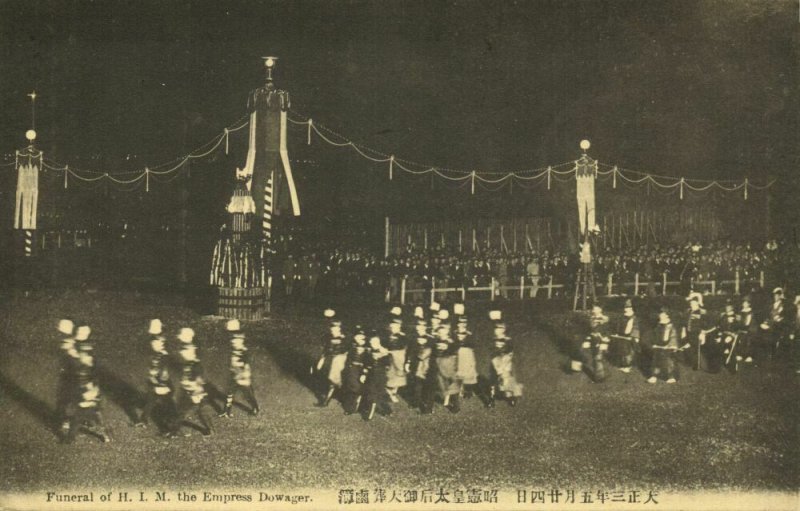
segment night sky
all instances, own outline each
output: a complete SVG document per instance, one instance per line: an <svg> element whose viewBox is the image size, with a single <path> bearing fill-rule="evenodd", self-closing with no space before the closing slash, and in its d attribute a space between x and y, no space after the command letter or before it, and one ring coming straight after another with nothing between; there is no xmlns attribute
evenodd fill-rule
<svg viewBox="0 0 800 511"><path fill-rule="evenodd" d="M31 111L25 94L36 88L38 144L51 158L80 167L108 171L130 170L172 159L208 140L245 113L246 93L264 82L261 55L279 55L276 82L292 93L293 109L370 147L427 164L470 170L517 170L565 162L578 156L578 140L589 137L594 158L630 169L691 178L782 179L778 202L785 208L797 187L800 122L800 26L797 1L742 1L320 2L170 2L160 1L48 2L3 0L0 4L0 149L4 155L23 145ZM305 143L301 129L293 143ZM371 172L366 163L358 172Z"/></svg>

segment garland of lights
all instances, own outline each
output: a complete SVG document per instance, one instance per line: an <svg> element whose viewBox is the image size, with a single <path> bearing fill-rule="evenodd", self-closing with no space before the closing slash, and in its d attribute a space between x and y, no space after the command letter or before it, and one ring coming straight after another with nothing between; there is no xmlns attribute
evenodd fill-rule
<svg viewBox="0 0 800 511"><path fill-rule="evenodd" d="M307 145L312 143L312 132L329 144L336 147L350 147L361 156L372 162L389 164L388 173L389 179L393 180L395 167L407 173L417 175L432 174L450 181L471 181L471 194L475 195L476 183L480 185L482 189L489 190L483 183L498 185L493 191L503 189L507 180L511 187L517 179L522 188L532 188L523 184L526 181L533 181L546 177L547 189L551 188L552 179L559 181L568 181L577 176L578 161L571 161L557 165L533 169L501 172L454 169L423 164L397 157L356 143L347 137L316 122L311 118L292 112L298 117L305 120L288 119L294 124L307 126ZM616 189L618 179L633 184L653 185L662 189L678 189L681 200L685 190L700 192L707 191L715 188L727 192L742 190L744 199L748 198L749 190L764 190L774 185L775 179L760 186L750 182L748 178L741 180L709 180L678 178L652 174L625 169L602 163L594 160L597 176L610 176L612 187ZM566 180L562 176L569 176Z"/></svg>
<svg viewBox="0 0 800 511"><path fill-rule="evenodd" d="M311 144L313 134L334 147L349 147L365 159L377 163L388 163L388 178L393 181L395 169L417 176L432 174L447 181L460 182L458 188L470 184L471 195L475 195L476 185L485 190L496 191L504 188L507 181L511 187L515 184L526 190L540 184L532 182L542 179L550 190L553 179L560 182L569 181L577 176L578 161L571 161L547 167L502 172L498 171L464 170L423 164L379 151L354 142L347 137L314 121L308 116L304 120L288 119L291 124L307 126L307 145ZM225 153L229 154L229 135L249 126L249 116L244 116L212 139L186 155L155 166L133 171L119 172L104 172L81 169L47 159L43 160L43 169L64 173L64 189L68 188L70 176L83 182L89 183L107 180L120 185L133 184L145 180L145 191L149 192L151 176L159 177L177 173L189 160L203 158L214 152L225 142ZM716 189L727 192L742 191L745 200L751 190L766 190L774 184L775 179L760 186L750 182L748 178L741 180L710 180L679 178L635 171L594 161L597 175L611 179L613 188L617 189L618 179L627 184L653 186L665 190L677 189L682 200L686 190L700 192ZM0 168L16 165L16 160L0 164ZM302 119L302 115L292 112L296 116ZM482 184L495 185L490 188Z"/></svg>

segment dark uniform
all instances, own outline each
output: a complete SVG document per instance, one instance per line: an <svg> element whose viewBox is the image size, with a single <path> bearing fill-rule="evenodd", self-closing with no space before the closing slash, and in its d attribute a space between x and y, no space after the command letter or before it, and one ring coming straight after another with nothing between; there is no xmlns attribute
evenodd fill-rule
<svg viewBox="0 0 800 511"><path fill-rule="evenodd" d="M639 320L634 311L630 300L627 300L624 307L623 316L618 323L615 332L612 336L612 347L613 357L620 370L627 373L631 371L636 353L639 351L639 345L641 334Z"/></svg>
<svg viewBox="0 0 800 511"><path fill-rule="evenodd" d="M460 411L459 397L460 393L460 383L457 376L457 358L458 346L451 337L451 326L445 322L449 316L441 313L446 311L441 311L439 317L440 323L438 327L432 357L432 361L428 376L435 380L444 405L453 413Z"/></svg>
<svg viewBox="0 0 800 511"><path fill-rule="evenodd" d="M770 358L773 358L781 348L782 345L786 345L785 341L788 336L784 297L782 288L774 288L773 293L774 301L767 315L767 320L762 323L761 328L765 332L764 339L765 343L763 351L765 351Z"/></svg>
<svg viewBox="0 0 800 511"><path fill-rule="evenodd" d="M651 371L651 375L647 382L651 383L655 383L662 374L668 383L676 383L677 369L675 362L675 355L678 348L678 335L676 330L670 319L668 312L664 309L662 309L659 316L659 323L656 327L652 344L652 351L653 357Z"/></svg>
<svg viewBox="0 0 800 511"><path fill-rule="evenodd" d="M105 442L110 442L110 437L104 426L101 411L101 396L96 376L92 344L88 340L89 329L85 325L77 329L76 335L78 358L78 362L75 382L77 386L76 401L70 420L65 442L72 443L79 429L85 426L89 428L90 432L98 436Z"/></svg>
<svg viewBox="0 0 800 511"><path fill-rule="evenodd" d="M77 398L76 393L77 385L78 353L75 345L73 321L68 320L60 320L58 329L64 336L59 347L59 372L56 401L56 413L61 424L61 434L64 438L69 430L69 418Z"/></svg>
<svg viewBox="0 0 800 511"><path fill-rule="evenodd" d="M226 325L226 330L231 332L230 378L226 400L225 408L219 417L232 417L233 404L236 393L241 393L250 407L250 414L254 416L259 413L259 408L252 385L252 377L251 358L245 343L245 334L241 332L239 320L229 320Z"/></svg>
<svg viewBox="0 0 800 511"><path fill-rule="evenodd" d="M402 330L402 321L401 316L402 310L398 307L394 307L391 311L392 318L389 327L388 337L386 343L386 348L388 349L391 362L388 369L387 378L387 390L388 396L392 402L399 402L397 395L398 389L407 385L407 380L406 361L408 342L405 335Z"/></svg>
<svg viewBox="0 0 800 511"><path fill-rule="evenodd" d="M498 320L494 327L494 338L491 352L490 391L488 407L493 407L495 399L499 396L506 399L510 406L516 406L518 400L522 395L523 386L518 382L515 374L513 357L514 353L513 342L506 334L505 325Z"/></svg>
<svg viewBox="0 0 800 511"><path fill-rule="evenodd" d="M417 407L423 415L432 413L436 394L436 382L431 376L431 362L432 350L431 346L432 338L427 332L427 322L423 319L418 319L416 330L415 342L410 349L407 360L409 373L413 375L412 394L412 406Z"/></svg>
<svg viewBox="0 0 800 511"><path fill-rule="evenodd" d="M343 388L343 405L345 414L349 415L358 412L362 398L367 369L371 356L367 346L364 332L358 327L356 327L356 332L346 358L345 366L342 372Z"/></svg>
<svg viewBox="0 0 800 511"><path fill-rule="evenodd" d="M166 412L170 421L175 413L171 382L166 358L168 354L164 346L165 342L162 332L160 321L154 320L151 324L149 333L153 336L151 340L152 355L148 373L149 392L140 417L135 425L144 427L150 419L154 418L153 412L158 409Z"/></svg>
<svg viewBox="0 0 800 511"><path fill-rule="evenodd" d="M735 356L739 351L740 347L739 340L741 328L741 322L739 317L736 313L732 304L728 301L725 307L725 311L720 316L718 329L719 349L719 359L710 363L712 368L727 366L731 370L735 372L737 369L737 361Z"/></svg>
<svg viewBox="0 0 800 511"><path fill-rule="evenodd" d="M589 332L581 344L579 355L579 368L587 370L594 381L601 382L607 378L605 357L608 352L610 340L609 333L609 318L603 314L602 308L598 306L593 306L589 321Z"/></svg>
<svg viewBox="0 0 800 511"><path fill-rule="evenodd" d="M744 361L747 365L753 362L753 344L757 338L758 332L757 324L752 310L750 306L750 301L747 296L743 301L739 316L740 320L739 341L739 348L735 356L738 362Z"/></svg>
<svg viewBox="0 0 800 511"><path fill-rule="evenodd" d="M341 388L343 383L342 374L346 364L348 348L345 342L345 338L341 330L341 323L337 320L332 320L329 328L330 332L324 339L323 352L317 364L317 368L325 377L327 381L327 390L325 395L321 397L319 406L327 406L330 400L333 396L336 390Z"/></svg>
<svg viewBox="0 0 800 511"><path fill-rule="evenodd" d="M681 331L681 338L683 353L682 357L685 364L695 370L703 369L707 371L707 364L703 355L701 337L705 338L707 330L707 314L701 303L702 297L699 293L693 293L689 295L689 308L686 314L685 326Z"/></svg>
<svg viewBox="0 0 800 511"><path fill-rule="evenodd" d="M364 398L369 406L369 410L366 420L371 420L376 412L386 416L391 415L392 411L386 389L389 368L392 364L392 360L387 349L382 346L380 339L376 334L370 340L370 357L365 368L365 377L363 393Z"/></svg>
<svg viewBox="0 0 800 511"><path fill-rule="evenodd" d="M458 318L456 326L455 339L457 346L457 375L461 388L463 397L468 398L474 394L477 386L478 380L477 364L475 354L475 342L468 328L468 324L463 304L456 304L454 307L454 313Z"/></svg>
<svg viewBox="0 0 800 511"><path fill-rule="evenodd" d="M180 384L182 391L178 399L177 412L168 436L177 435L183 423L190 413L194 413L204 429L203 436L209 436L214 432L209 417L205 412L205 407L210 405L205 387L202 367L199 359L196 354L196 347L193 343L194 332L190 329L183 327L178 337L182 343L181 352L181 375Z"/></svg>

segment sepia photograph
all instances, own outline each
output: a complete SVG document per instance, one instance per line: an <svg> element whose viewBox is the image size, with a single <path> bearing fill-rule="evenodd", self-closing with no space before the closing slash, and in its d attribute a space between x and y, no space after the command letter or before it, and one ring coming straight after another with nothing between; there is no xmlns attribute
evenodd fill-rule
<svg viewBox="0 0 800 511"><path fill-rule="evenodd" d="M800 0L0 0L0 511L154 510L799 510L800 499Z"/></svg>

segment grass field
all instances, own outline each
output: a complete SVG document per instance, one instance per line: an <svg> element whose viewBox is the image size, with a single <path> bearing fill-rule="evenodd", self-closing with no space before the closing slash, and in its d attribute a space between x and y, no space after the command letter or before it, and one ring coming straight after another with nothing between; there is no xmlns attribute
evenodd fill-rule
<svg viewBox="0 0 800 511"><path fill-rule="evenodd" d="M254 418L239 410L232 420L215 419L216 435L206 439L199 434L170 440L159 438L153 429L132 428L127 413L145 391L148 356L146 321L159 316L171 334L181 326L194 326L209 382L221 388L227 380L227 340L221 319L199 316L175 296L73 291L53 295L5 296L0 376L0 471L1 491L37 491L55 488L124 487L168 488L307 487L516 487L649 487L665 491L696 489L767 489L795 491L800 488L797 379L782 360L733 375L697 373L684 369L678 385L647 384L641 374L615 371L606 383L594 384L584 375L569 375L562 369L567 360L559 345L571 322L563 315L533 314L534 305L517 305L507 310L509 333L516 341L517 365L526 394L516 409L501 403L490 411L475 398L466 402L460 414L451 414L439 405L432 416L421 416L401 402L391 417L378 417L369 423L343 413L337 402L319 409L307 368L317 356L325 326L319 306L293 306L274 311L272 319L244 325L255 361L255 383L263 414ZM66 315L86 319L93 327L107 419L114 441L106 445L82 435L73 445L60 445L53 430L58 338L56 320ZM477 354L481 373L488 374L487 348L490 331L485 305L468 306L472 330L483 343ZM346 330L357 322L370 326L384 325L385 307L339 306Z"/></svg>

